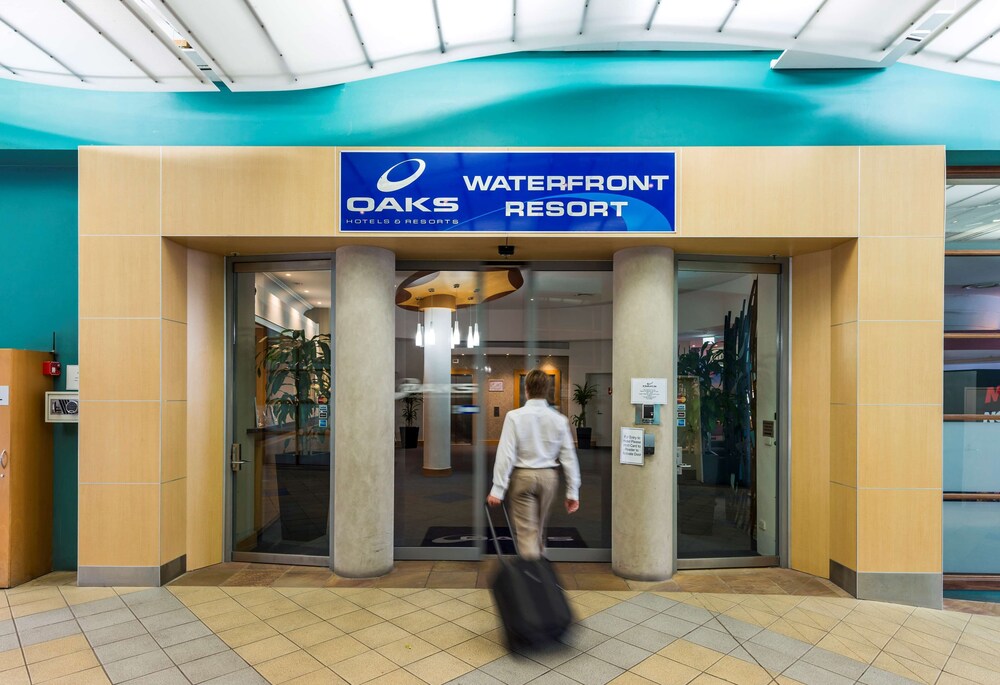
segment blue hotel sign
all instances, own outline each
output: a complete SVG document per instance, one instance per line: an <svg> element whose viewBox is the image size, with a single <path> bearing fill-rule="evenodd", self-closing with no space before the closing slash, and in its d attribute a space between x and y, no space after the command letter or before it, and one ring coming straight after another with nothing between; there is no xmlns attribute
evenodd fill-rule
<svg viewBox="0 0 1000 685"><path fill-rule="evenodd" d="M675 233L676 229L676 160L674 152L555 152L399 151L344 151L340 153L340 201L341 231L379 232L433 231L482 232L614 232Z"/></svg>

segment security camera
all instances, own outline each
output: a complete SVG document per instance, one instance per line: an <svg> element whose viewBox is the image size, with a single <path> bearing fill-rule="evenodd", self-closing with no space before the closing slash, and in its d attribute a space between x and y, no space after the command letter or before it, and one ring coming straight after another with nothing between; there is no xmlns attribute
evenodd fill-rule
<svg viewBox="0 0 1000 685"><path fill-rule="evenodd" d="M515 246L511 245L498 245L497 249L500 256L508 257L515 255Z"/></svg>

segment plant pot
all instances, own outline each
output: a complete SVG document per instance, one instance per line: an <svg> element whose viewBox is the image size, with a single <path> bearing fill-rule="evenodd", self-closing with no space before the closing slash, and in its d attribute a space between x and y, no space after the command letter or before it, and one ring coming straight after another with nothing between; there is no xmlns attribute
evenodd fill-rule
<svg viewBox="0 0 1000 685"><path fill-rule="evenodd" d="M577 435L578 449L589 449L591 446L592 427L577 427L576 431Z"/></svg>
<svg viewBox="0 0 1000 685"><path fill-rule="evenodd" d="M418 445L419 426L399 426L401 445L402 449L409 449L416 448Z"/></svg>

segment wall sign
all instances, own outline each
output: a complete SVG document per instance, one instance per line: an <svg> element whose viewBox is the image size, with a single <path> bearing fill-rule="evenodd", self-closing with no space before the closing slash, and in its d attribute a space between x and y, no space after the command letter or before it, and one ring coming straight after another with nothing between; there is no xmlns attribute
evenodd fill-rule
<svg viewBox="0 0 1000 685"><path fill-rule="evenodd" d="M644 430L640 428L620 427L620 463L625 464L638 465L642 466L644 463Z"/></svg>
<svg viewBox="0 0 1000 685"><path fill-rule="evenodd" d="M591 151L585 152L482 151L454 152L410 150L393 152L340 150L340 227L342 231L391 232L421 231L528 232L617 232L676 233L676 156L672 151L634 152Z"/></svg>
<svg viewBox="0 0 1000 685"><path fill-rule="evenodd" d="M667 404L667 379L663 378L631 378L631 404Z"/></svg>

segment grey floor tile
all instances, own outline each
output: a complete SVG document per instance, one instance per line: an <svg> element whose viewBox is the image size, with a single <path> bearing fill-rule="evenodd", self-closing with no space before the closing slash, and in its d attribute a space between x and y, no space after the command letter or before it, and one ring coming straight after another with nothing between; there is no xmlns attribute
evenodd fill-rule
<svg viewBox="0 0 1000 685"><path fill-rule="evenodd" d="M628 620L636 624L640 623L653 617L659 612L648 608L626 602L623 602L607 609L606 613Z"/></svg>
<svg viewBox="0 0 1000 685"><path fill-rule="evenodd" d="M739 643L727 632L722 632L702 626L692 631L683 637L685 640L722 653L727 653L738 647Z"/></svg>
<svg viewBox="0 0 1000 685"><path fill-rule="evenodd" d="M761 627L724 615L718 615L715 620L724 630L728 632L740 641L745 641L762 631ZM709 622L705 626L712 627L713 622Z"/></svg>
<svg viewBox="0 0 1000 685"><path fill-rule="evenodd" d="M205 681L204 685L269 685L267 680L262 677L258 672L251 668L247 668L242 670L230 673Z"/></svg>
<svg viewBox="0 0 1000 685"><path fill-rule="evenodd" d="M156 615L174 611L180 609L184 608L183 603L172 595L160 599L146 602L135 605L131 605L131 610L137 617L141 619Z"/></svg>
<svg viewBox="0 0 1000 685"><path fill-rule="evenodd" d="M664 611L665 614L691 622L699 624L703 624L713 618L713 614L706 609L681 603L678 603Z"/></svg>
<svg viewBox="0 0 1000 685"><path fill-rule="evenodd" d="M151 633L152 637L164 648L176 645L203 637L211 635L212 631L200 621L192 622L157 631Z"/></svg>
<svg viewBox="0 0 1000 685"><path fill-rule="evenodd" d="M554 669L560 673L567 676L584 685L604 685L624 672L624 669L597 658L588 654L582 654Z"/></svg>
<svg viewBox="0 0 1000 685"><path fill-rule="evenodd" d="M131 680L127 681L128 685L189 685L189 681L176 667L172 667Z"/></svg>
<svg viewBox="0 0 1000 685"><path fill-rule="evenodd" d="M795 662L796 658L768 647L751 642L746 642L739 649L732 651L731 655L749 662L755 662L769 671L782 672Z"/></svg>
<svg viewBox="0 0 1000 685"><path fill-rule="evenodd" d="M141 635L148 635L147 631L138 620L134 619L128 622L114 625L90 631L85 631L87 639L93 647L99 646Z"/></svg>
<svg viewBox="0 0 1000 685"><path fill-rule="evenodd" d="M555 671L550 671L531 681L530 681L529 685L579 685L578 681L568 677Z"/></svg>
<svg viewBox="0 0 1000 685"><path fill-rule="evenodd" d="M870 666L865 672L859 680L859 682L868 685L922 685L921 683L873 666Z"/></svg>
<svg viewBox="0 0 1000 685"><path fill-rule="evenodd" d="M586 652L588 654L626 670L631 668L651 655L651 652L618 639L612 639Z"/></svg>
<svg viewBox="0 0 1000 685"><path fill-rule="evenodd" d="M573 658L582 652L579 649L560 643L540 649L519 649L518 653L531 659L549 668L553 668ZM602 638L607 639L603 634Z"/></svg>
<svg viewBox="0 0 1000 685"><path fill-rule="evenodd" d="M826 670L812 664L806 662L798 661L786 670L783 675L798 681L806 685L853 685L856 681L846 677Z"/></svg>
<svg viewBox="0 0 1000 685"><path fill-rule="evenodd" d="M8 619L4 620L0 620L0 635L4 635L11 634L15 633L16 631L13 619Z"/></svg>
<svg viewBox="0 0 1000 685"><path fill-rule="evenodd" d="M861 662L831 651L817 647L813 648L803 656L801 660L850 678L855 681L859 679L869 666L866 662Z"/></svg>
<svg viewBox="0 0 1000 685"><path fill-rule="evenodd" d="M587 651L610 638L606 634L578 625L574 625L570 629L559 641L565 644L582 651Z"/></svg>
<svg viewBox="0 0 1000 685"><path fill-rule="evenodd" d="M618 635L617 639L645 650L652 652L656 652L665 647L677 639L676 637L666 634L643 625L639 625L632 628Z"/></svg>
<svg viewBox="0 0 1000 685"><path fill-rule="evenodd" d="M170 598L174 598L174 594L163 588L151 588L127 593L121 596L125 604L131 607L150 602Z"/></svg>
<svg viewBox="0 0 1000 685"><path fill-rule="evenodd" d="M74 615L78 617L88 616L109 611L125 608L127 607L120 597L115 596L106 598L82 603L70 607Z"/></svg>
<svg viewBox="0 0 1000 685"><path fill-rule="evenodd" d="M579 622L579 625L599 632L609 636L614 636L634 626L634 622L619 617L602 611L587 618Z"/></svg>
<svg viewBox="0 0 1000 685"><path fill-rule="evenodd" d="M221 676L239 672L249 666L239 655L232 651L227 651L205 657L180 665L182 671L193 684L201 683Z"/></svg>
<svg viewBox="0 0 1000 685"><path fill-rule="evenodd" d="M72 620L74 616L68 607L38 613L14 619L16 627L18 631L23 631Z"/></svg>
<svg viewBox="0 0 1000 685"><path fill-rule="evenodd" d="M140 635L99 646L93 649L101 664L106 664L139 655L158 650L160 646L148 635Z"/></svg>
<svg viewBox="0 0 1000 685"><path fill-rule="evenodd" d="M18 635L22 648L40 643L54 640L76 634L80 634L81 630L75 619L27 630L19 631Z"/></svg>
<svg viewBox="0 0 1000 685"><path fill-rule="evenodd" d="M446 685L504 685L501 681L486 673L477 669L448 682Z"/></svg>
<svg viewBox="0 0 1000 685"><path fill-rule="evenodd" d="M20 646L17 634L11 633L13 634L0 635L0 652L3 652L19 648Z"/></svg>
<svg viewBox="0 0 1000 685"><path fill-rule="evenodd" d="M752 637L749 642L764 646L796 659L800 658L812 648L812 645L805 643L775 632L771 631L765 629Z"/></svg>
<svg viewBox="0 0 1000 685"><path fill-rule="evenodd" d="M652 610L657 612L661 612L675 605L677 602L661 596L648 593L641 594L626 601L629 603L636 604Z"/></svg>
<svg viewBox="0 0 1000 685"><path fill-rule="evenodd" d="M145 617L140 617L140 620L149 632L153 632L164 629L198 620L196 616L188 609L183 607L181 608Z"/></svg>
<svg viewBox="0 0 1000 685"><path fill-rule="evenodd" d="M174 665L162 650L157 650L115 661L104 665L104 669L112 683L120 683L172 667Z"/></svg>
<svg viewBox="0 0 1000 685"><path fill-rule="evenodd" d="M523 685L545 673L549 669L534 661L516 654L508 654L481 667L480 670L492 676L506 685Z"/></svg>
<svg viewBox="0 0 1000 685"><path fill-rule="evenodd" d="M86 632L133 621L137 617L127 608L119 609L82 617L77 619L82 629Z"/></svg>
<svg viewBox="0 0 1000 685"><path fill-rule="evenodd" d="M230 649L222 640L215 635L209 635L164 648L168 656L177 664L182 664Z"/></svg>
<svg viewBox="0 0 1000 685"><path fill-rule="evenodd" d="M679 618L662 613L642 623L641 625L677 638L685 636L693 630L699 627L698 623L693 623Z"/></svg>

